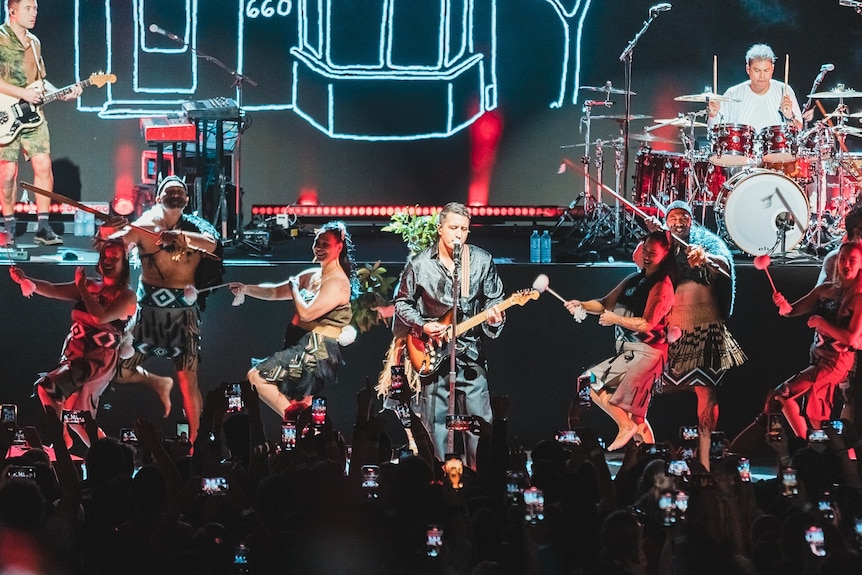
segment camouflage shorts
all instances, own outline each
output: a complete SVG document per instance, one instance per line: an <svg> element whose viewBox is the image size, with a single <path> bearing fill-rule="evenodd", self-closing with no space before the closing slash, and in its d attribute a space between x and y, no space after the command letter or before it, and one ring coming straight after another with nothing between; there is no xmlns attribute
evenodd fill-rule
<svg viewBox="0 0 862 575"><path fill-rule="evenodd" d="M50 137L47 122L43 122L40 125L34 128L22 130L14 140L5 146L0 146L0 161L17 162L19 158L20 152L22 149L27 160L36 155L42 153L50 153Z"/></svg>

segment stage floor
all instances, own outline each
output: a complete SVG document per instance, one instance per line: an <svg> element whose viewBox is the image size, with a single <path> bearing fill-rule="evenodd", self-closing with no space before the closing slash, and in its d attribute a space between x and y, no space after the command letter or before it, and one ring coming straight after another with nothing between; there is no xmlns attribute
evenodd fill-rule
<svg viewBox="0 0 862 575"><path fill-rule="evenodd" d="M599 326L593 317L576 324L557 299L547 295L509 310L501 338L487 343L492 393L511 397L510 430L527 448L565 427L567 406L575 394L575 379L584 369L613 353L613 331ZM771 300L771 288L765 273L754 268L750 258L736 258L738 277L735 312L728 325L750 359L746 364L727 373L719 393L721 412L718 426L731 438L758 414L768 390L806 366L812 334L804 318L781 318ZM35 421L39 408L30 395L38 373L53 368L69 326L70 306L65 302L22 297L19 287L8 278L0 281L0 323L4 333L0 357L5 372L0 388L1 402L18 403L22 422ZM249 298L242 306L233 307L229 291L220 289L210 296L203 318L203 345L200 381L204 394L220 382L242 380L253 357L265 357L279 348L293 309L291 302L265 302ZM527 264L530 226L505 229L476 229L470 241L494 253L507 293L530 287L538 274L548 274L552 288L566 298L585 299L602 296L635 269L620 250L596 249L595 262ZM366 378L375 382L391 338L387 327L380 325L363 334L343 352L346 363L338 384L326 390L333 422L348 436L354 418L356 392L364 386ZM274 243L267 254L232 246L225 251L226 279L252 283L282 280L310 265L312 237L306 234ZM182 416L179 389L173 391L173 412L164 420L155 394L137 386L115 386L103 396L100 420L110 433L129 426L134 418L144 416L160 422L165 433L173 433L174 422ZM72 281L76 265L91 266L97 259L87 239L65 235L65 246L30 247L32 233L17 244L30 255L29 261L17 262L31 276L56 281ZM376 230L355 232L358 265L381 261L393 277L398 275L408 253L400 238ZM696 423L693 393L679 393L655 397L649 414L658 438L675 440L679 426ZM801 253L791 258L774 260L771 270L776 286L792 301L810 290L819 272L820 260ZM610 440L616 427L595 407L586 414L585 423ZM267 433L276 438L280 419L275 413L266 413ZM171 374L169 363L151 359L146 366L156 373ZM554 246L556 256L575 253L576 239ZM403 441L393 418L388 430L395 445Z"/></svg>

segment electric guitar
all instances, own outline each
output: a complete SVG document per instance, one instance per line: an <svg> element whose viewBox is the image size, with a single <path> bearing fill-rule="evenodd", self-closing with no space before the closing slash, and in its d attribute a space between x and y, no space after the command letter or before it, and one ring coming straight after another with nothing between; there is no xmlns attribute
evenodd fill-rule
<svg viewBox="0 0 862 575"><path fill-rule="evenodd" d="M11 142L22 129L37 127L45 120L41 109L42 105L59 99L67 95L77 86L83 88L93 85L101 88L104 84L116 82L116 76L112 74L93 74L87 79L44 95L41 101L37 104L32 104L22 99L17 99L5 94L0 94L0 145L5 145ZM28 88L39 87L39 82L29 85Z"/></svg>
<svg viewBox="0 0 862 575"><path fill-rule="evenodd" d="M424 334L420 337L409 333L406 341L408 356L415 370L422 376L426 376L435 372L449 355L448 341L453 337L451 324L452 316L452 309L445 316L436 321L449 325L447 336L438 342ZM538 299L540 294L537 290L522 290L513 294L495 307L501 312L516 304L522 306L530 300ZM459 336L488 319L488 309L454 326L454 338Z"/></svg>

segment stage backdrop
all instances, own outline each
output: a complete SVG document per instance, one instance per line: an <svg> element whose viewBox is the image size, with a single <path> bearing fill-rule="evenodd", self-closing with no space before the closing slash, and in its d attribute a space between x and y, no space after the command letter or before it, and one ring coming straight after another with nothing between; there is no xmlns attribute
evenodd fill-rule
<svg viewBox="0 0 862 575"><path fill-rule="evenodd" d="M583 148L559 148L585 142L582 106L585 99L602 99L605 93L580 90L580 86L624 86L624 67L618 57L642 27L654 3L643 0L557 0L335 1L324 3L293 0L41 0L36 32L43 40L49 78L59 87L102 70L117 75L116 84L87 90L78 103L56 103L45 109L52 129L53 155L79 166L85 201L106 200L140 182L140 153L148 147L140 133L139 116L180 113L183 102L225 97L239 100L250 119L241 140L240 176L246 214L251 204L291 204L302 191L315 192L322 204L433 203L454 199L501 204L568 204L583 188L583 178L557 173L562 157L580 158ZM675 96L700 92L713 83L715 55L719 91L745 79L743 54L755 42L771 43L777 54L776 77L783 78L787 54L790 84L804 97L823 63L835 64L820 89L842 84L859 88L861 16L834 1L731 0L724 2L675 2L671 10L658 13L632 51L632 112L666 119L702 106L673 101ZM619 125L615 120L593 120L590 140L616 138ZM624 98L612 93L610 107L594 108L594 114L622 115ZM605 181L614 182L611 158L605 157ZM226 147L234 147L236 134L228 125ZM241 97L235 86L235 70L243 74ZM632 131L639 132L651 119L632 122ZM674 128L662 128L656 134L674 138ZM856 100L848 100L851 113L861 110ZM839 102L826 99L830 111Z"/></svg>

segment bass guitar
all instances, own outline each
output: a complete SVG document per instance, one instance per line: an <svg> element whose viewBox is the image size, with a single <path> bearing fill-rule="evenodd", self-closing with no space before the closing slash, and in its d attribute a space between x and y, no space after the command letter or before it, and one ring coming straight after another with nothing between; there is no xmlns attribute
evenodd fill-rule
<svg viewBox="0 0 862 575"><path fill-rule="evenodd" d="M451 309L445 316L436 321L449 326L447 336L438 342L424 334L420 337L413 334L408 334L406 341L409 360L416 371L422 376L427 376L433 373L440 367L441 363L449 357L449 350L447 342L453 337L451 324L452 318ZM538 299L540 293L536 290L520 290L496 306L499 311L503 311L514 305L522 306L531 300ZM488 319L488 309L454 326L454 337L456 338Z"/></svg>
<svg viewBox="0 0 862 575"><path fill-rule="evenodd" d="M17 99L4 94L0 94L0 145L5 145L11 142L22 129L37 127L45 120L41 107L45 104L62 98L70 93L77 86L84 88L90 86L101 87L107 83L116 83L116 76L112 74L93 74L87 79L44 95L41 101L37 104L32 104L22 99ZM40 86L39 82L29 85L28 89Z"/></svg>

